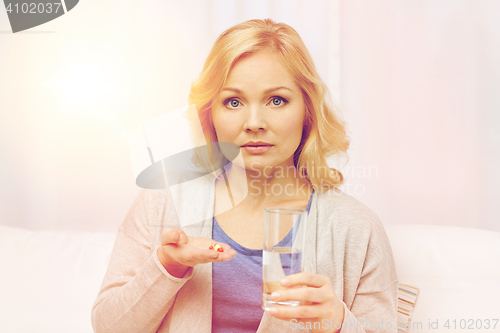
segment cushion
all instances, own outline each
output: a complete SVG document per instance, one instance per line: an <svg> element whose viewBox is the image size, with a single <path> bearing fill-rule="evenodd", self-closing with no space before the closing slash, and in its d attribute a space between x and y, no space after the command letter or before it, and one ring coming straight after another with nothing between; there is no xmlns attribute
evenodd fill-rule
<svg viewBox="0 0 500 333"><path fill-rule="evenodd" d="M454 332L470 332L473 326L475 331L482 324L483 329L488 318L493 326L492 319L499 319L500 289L500 233L491 231L470 228L426 225L385 225L394 254L399 283L417 287L420 291L417 299L409 332L449 331ZM500 331L500 322L495 329ZM448 322L449 328L445 327Z"/></svg>
<svg viewBox="0 0 500 333"><path fill-rule="evenodd" d="M0 226L0 331L12 333L48 332L53 333L81 332L89 333L93 332L91 324L91 309L98 292L108 264L115 237L115 233L97 232L40 231Z"/></svg>
<svg viewBox="0 0 500 333"><path fill-rule="evenodd" d="M116 234L107 232L34 231L0 225L0 320L2 332L17 333L43 332L52 333L63 332L92 333L91 311L107 267ZM468 328L471 323L485 327L486 320L498 319L498 307L500 296L500 233L496 232L469 228L417 225L385 225L393 251L400 284L418 287L419 293L408 332L436 332L440 331L463 332L471 330L460 328L461 320ZM449 329L444 326L448 320ZM495 329L500 330L500 322Z"/></svg>

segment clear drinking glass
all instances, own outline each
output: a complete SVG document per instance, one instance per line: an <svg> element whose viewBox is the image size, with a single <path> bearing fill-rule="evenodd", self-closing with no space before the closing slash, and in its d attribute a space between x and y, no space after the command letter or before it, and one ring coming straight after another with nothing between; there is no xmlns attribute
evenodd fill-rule
<svg viewBox="0 0 500 333"><path fill-rule="evenodd" d="M283 208L270 208L265 209L264 232L263 257L262 305L262 307L266 312L273 305L296 306L300 304L300 301L275 302L271 300L271 296L272 292L284 289L279 282L286 276L304 271L303 270L303 251L305 243L305 234L307 219L307 212L303 210Z"/></svg>

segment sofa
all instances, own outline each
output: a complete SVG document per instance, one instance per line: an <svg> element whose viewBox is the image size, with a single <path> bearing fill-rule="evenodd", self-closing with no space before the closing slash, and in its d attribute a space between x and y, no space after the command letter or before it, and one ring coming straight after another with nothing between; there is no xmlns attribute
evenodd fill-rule
<svg viewBox="0 0 500 333"><path fill-rule="evenodd" d="M92 333L91 309L107 267L116 234L109 232L82 232L51 230L34 231L22 228L0 225L0 332L9 333ZM500 319L500 232L468 228L424 225L385 225L394 254L399 280L402 285L416 287L419 291L410 322L399 332L500 332L500 322L494 327L495 319Z"/></svg>

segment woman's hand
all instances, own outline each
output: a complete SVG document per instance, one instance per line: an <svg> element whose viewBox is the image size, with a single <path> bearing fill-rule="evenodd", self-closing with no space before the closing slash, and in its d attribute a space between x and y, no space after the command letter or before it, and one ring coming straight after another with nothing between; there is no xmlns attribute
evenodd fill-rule
<svg viewBox="0 0 500 333"><path fill-rule="evenodd" d="M338 332L344 319L344 308L342 302L337 299L329 278L323 275L312 273L300 273L287 276L281 280L281 285L287 289L271 293L271 299L274 301L301 301L301 305L297 306L274 306L268 311L272 316L279 319L288 321L292 324L296 324L298 328L311 328L313 332Z"/></svg>
<svg viewBox="0 0 500 333"><path fill-rule="evenodd" d="M188 268L202 263L228 261L236 255L236 251L232 250L229 245L223 243L219 243L225 252L220 252L208 249L214 244L214 240L202 237L188 237L181 228L165 228L162 232L162 244L157 251L157 255L160 262L171 275L179 278L183 277Z"/></svg>

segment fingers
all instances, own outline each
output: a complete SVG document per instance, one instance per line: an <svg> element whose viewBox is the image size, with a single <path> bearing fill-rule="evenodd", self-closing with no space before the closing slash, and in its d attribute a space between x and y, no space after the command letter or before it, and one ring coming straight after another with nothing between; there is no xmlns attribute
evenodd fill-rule
<svg viewBox="0 0 500 333"><path fill-rule="evenodd" d="M324 303L336 298L335 294L331 285L329 278L323 275L308 272L304 272L287 276L281 280L281 285L286 288L278 291L279 292L274 292L271 296L273 301L299 301L309 303Z"/></svg>
<svg viewBox="0 0 500 333"><path fill-rule="evenodd" d="M307 272L302 272L304 273L299 273L287 276L281 281L281 285L288 288L299 286L306 286L319 288L325 285L330 283L329 278L323 275Z"/></svg>
<svg viewBox="0 0 500 333"><path fill-rule="evenodd" d="M226 261L231 259L236 255L236 251L232 250L229 245L222 243L218 244L223 248L223 252L215 251L208 248L216 242L212 239L201 237L188 237L182 229L173 227L162 229L162 247L165 252L165 261L169 261L191 266L202 263Z"/></svg>
<svg viewBox="0 0 500 333"><path fill-rule="evenodd" d="M300 301L300 305L296 306L274 306L268 312L273 316L280 319L287 320L295 318L330 318L333 312L338 312L335 306L337 299L329 278L323 275L312 273L298 273L286 277L281 281L281 285L286 288L272 293L271 296L272 301L279 302L296 301Z"/></svg>
<svg viewBox="0 0 500 333"><path fill-rule="evenodd" d="M171 244L187 244L188 240L187 236L183 230L179 228L164 228L162 232L162 245Z"/></svg>
<svg viewBox="0 0 500 333"><path fill-rule="evenodd" d="M231 250L231 248L228 244L216 242L212 241L212 242L209 247L210 250L213 251L221 253L223 253ZM220 252L215 249L210 249L210 246L213 246L215 243L221 246L223 250L224 251Z"/></svg>
<svg viewBox="0 0 500 333"><path fill-rule="evenodd" d="M288 289L284 290L280 290L271 294L271 299L278 302L295 301L307 302L320 303L326 302L334 296L329 292L323 288L300 287L298 288Z"/></svg>
<svg viewBox="0 0 500 333"><path fill-rule="evenodd" d="M195 266L196 264L205 263L218 260L218 255L208 250L202 249L195 247L190 247L185 249L181 248L178 252L178 260L184 264L190 266Z"/></svg>
<svg viewBox="0 0 500 333"><path fill-rule="evenodd" d="M313 318L317 318L322 317L325 312L326 312L326 308L324 304L316 304L312 305L308 305L288 306L275 306L270 309L269 312L273 317L285 320L295 319L300 318L300 319Z"/></svg>
<svg viewBox="0 0 500 333"><path fill-rule="evenodd" d="M220 262L229 260L236 256L236 254L237 254L235 250L231 249L229 245L221 243L218 243L223 247L224 251L220 252L208 249L209 253L212 259L209 261L214 262Z"/></svg>
<svg viewBox="0 0 500 333"><path fill-rule="evenodd" d="M236 251L231 249L228 245L224 252L219 252L212 250L195 247L187 245L181 245L176 249L177 261L185 265L192 266L203 263L214 262L218 262L227 261L231 259L236 255Z"/></svg>

